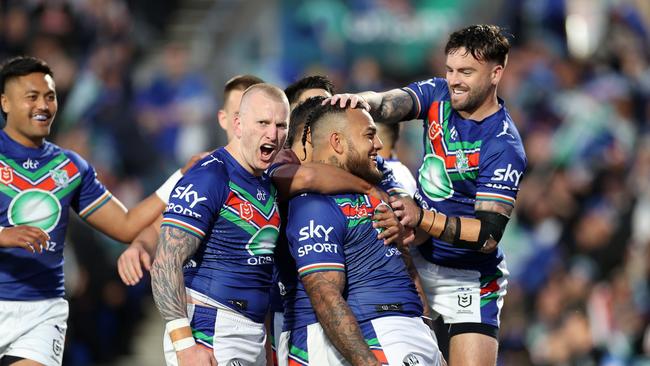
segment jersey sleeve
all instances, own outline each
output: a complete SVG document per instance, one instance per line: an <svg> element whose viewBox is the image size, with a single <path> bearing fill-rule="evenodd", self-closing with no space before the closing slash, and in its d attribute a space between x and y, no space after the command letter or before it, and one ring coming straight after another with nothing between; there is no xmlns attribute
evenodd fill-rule
<svg viewBox="0 0 650 366"><path fill-rule="evenodd" d="M161 226L165 226L177 228L197 237L203 239L217 218L225 198L225 188L228 184L226 172L219 169L213 169L214 165L191 169L176 185L171 194L168 205L163 215L163 221Z"/></svg>
<svg viewBox="0 0 650 366"><path fill-rule="evenodd" d="M527 164L526 158L522 143L517 134L514 137L508 136L493 137L482 147L477 182L476 201L490 201L499 202L514 206L516 198Z"/></svg>
<svg viewBox="0 0 650 366"><path fill-rule="evenodd" d="M300 278L312 273L328 271L338 271L345 272L345 257L343 249L346 230L345 219L330 197L314 194L304 194L291 199L289 204L288 223L286 229L290 252L296 263L296 267Z"/></svg>
<svg viewBox="0 0 650 366"><path fill-rule="evenodd" d="M402 89L410 94L413 100L413 108L410 114L411 119L426 119L429 105L435 101L443 100L448 93L448 88L446 79L438 78L434 78L426 80L412 83Z"/></svg>
<svg viewBox="0 0 650 366"><path fill-rule="evenodd" d="M381 156L377 156L377 166L378 170L382 173L382 179L378 186L385 191L391 196L397 195L395 196L409 195L408 191L405 188L397 179L392 169Z"/></svg>
<svg viewBox="0 0 650 366"><path fill-rule="evenodd" d="M72 152L65 153L74 164L78 170L80 181L79 188L71 203L73 210L78 213L81 218L85 220L93 213L108 202L113 196L102 183L97 178L96 170L86 161L77 154ZM71 183L74 183L74 177L70 177Z"/></svg>

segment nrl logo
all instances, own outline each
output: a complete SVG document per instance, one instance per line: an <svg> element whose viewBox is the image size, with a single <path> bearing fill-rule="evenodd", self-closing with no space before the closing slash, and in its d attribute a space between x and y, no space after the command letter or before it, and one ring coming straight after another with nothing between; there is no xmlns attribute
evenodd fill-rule
<svg viewBox="0 0 650 366"><path fill-rule="evenodd" d="M472 303L472 298L470 294L459 294L458 297L458 305L461 307L465 308L469 307Z"/></svg>
<svg viewBox="0 0 650 366"><path fill-rule="evenodd" d="M442 133L442 128L439 122L435 120L431 120L433 121L430 121L430 126L428 130L428 136L431 141L432 139L432 141Z"/></svg>
<svg viewBox="0 0 650 366"><path fill-rule="evenodd" d="M240 217L245 220L248 221L253 218L253 211L252 206L249 202L245 202L240 204Z"/></svg>
<svg viewBox="0 0 650 366"><path fill-rule="evenodd" d="M12 183L13 179L13 170L9 166L5 166L5 167L0 168L0 182L1 182L6 185Z"/></svg>
<svg viewBox="0 0 650 366"><path fill-rule="evenodd" d="M50 172L51 176L54 181L56 186L64 188L68 186L70 179L68 175L68 172L64 170L51 170Z"/></svg>

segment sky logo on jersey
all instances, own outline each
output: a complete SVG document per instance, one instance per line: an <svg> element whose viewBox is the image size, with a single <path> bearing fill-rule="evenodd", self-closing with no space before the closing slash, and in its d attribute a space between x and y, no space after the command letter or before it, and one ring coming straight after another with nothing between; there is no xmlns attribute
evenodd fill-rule
<svg viewBox="0 0 650 366"><path fill-rule="evenodd" d="M330 243L315 243L313 244L308 244L301 246L298 250L298 257L302 257L309 254L310 252L321 253L329 253L338 254L338 244Z"/></svg>
<svg viewBox="0 0 650 366"><path fill-rule="evenodd" d="M329 241L329 233L334 229L331 226L326 228L322 225L318 225L314 226L314 220L310 220L309 225L302 227L299 231L300 236L299 241L310 239L322 239L325 241Z"/></svg>
<svg viewBox="0 0 650 366"><path fill-rule="evenodd" d="M5 167L0 168L0 182L1 182L6 185L12 183L13 179L13 172L12 168L8 166L3 166Z"/></svg>
<svg viewBox="0 0 650 366"><path fill-rule="evenodd" d="M200 197L196 191L192 190L193 184L189 184L188 186L180 186L175 188L172 198L177 198L186 202L190 204L189 208L194 208L197 203L208 200L204 197Z"/></svg>
<svg viewBox="0 0 650 366"><path fill-rule="evenodd" d="M496 169L492 178L493 181L497 181L510 182L514 183L515 185L519 185L520 178L524 173L512 168L512 164L508 164L507 168Z"/></svg>

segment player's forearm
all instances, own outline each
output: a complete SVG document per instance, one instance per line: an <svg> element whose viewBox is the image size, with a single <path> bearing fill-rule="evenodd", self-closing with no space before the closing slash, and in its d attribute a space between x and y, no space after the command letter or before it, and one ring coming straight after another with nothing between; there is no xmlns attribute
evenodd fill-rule
<svg viewBox="0 0 650 366"><path fill-rule="evenodd" d="M280 199L285 200L300 193L309 192L316 192L324 194L351 193L359 193L364 194L372 192L373 186L364 180L339 168L327 164L315 163L306 163L301 165L295 164L287 164L277 169L273 174L272 179L280 194Z"/></svg>
<svg viewBox="0 0 650 366"><path fill-rule="evenodd" d="M413 101L411 97L406 91L399 89L395 89L380 93L368 91L357 94L362 97L370 106L370 113L375 121L387 123L396 123L405 119L411 111L413 106Z"/></svg>
<svg viewBox="0 0 650 366"><path fill-rule="evenodd" d="M365 341L355 317L346 301L342 298L340 286L327 279L323 273L315 273L308 276L308 280L302 279L318 319L326 334L332 343L346 359L353 365L380 365L372 353Z"/></svg>
<svg viewBox="0 0 650 366"><path fill-rule="evenodd" d="M156 253L156 258L152 266L151 273L152 293L157 307L165 321L169 321L183 318L187 318L185 289L182 268L184 261L195 251L199 243L198 239L178 229L167 227L161 229L160 241Z"/></svg>
<svg viewBox="0 0 650 366"><path fill-rule="evenodd" d="M123 228L125 235L131 236L131 239L126 241L127 242L134 240L137 235L148 226L158 219L166 207L166 204L159 199L154 193L153 193L127 212L125 224Z"/></svg>
<svg viewBox="0 0 650 366"><path fill-rule="evenodd" d="M133 241L131 245L140 245L152 258L155 257L155 254L158 243L158 239L160 235L160 226L162 219L162 215L160 215L155 221L140 232Z"/></svg>
<svg viewBox="0 0 650 366"><path fill-rule="evenodd" d="M479 250L483 249L489 242L490 246L495 246L500 240L508 220L508 216L501 213L489 211L476 211L476 218L472 218L448 216L441 213L427 210L420 210L419 228L425 231L433 237L462 248Z"/></svg>

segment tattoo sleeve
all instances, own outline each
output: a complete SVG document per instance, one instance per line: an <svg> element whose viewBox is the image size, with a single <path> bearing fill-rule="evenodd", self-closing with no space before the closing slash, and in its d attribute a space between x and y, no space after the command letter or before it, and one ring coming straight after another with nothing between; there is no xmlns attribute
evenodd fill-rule
<svg viewBox="0 0 650 366"><path fill-rule="evenodd" d="M156 305L165 321L187 317L185 289L182 270L183 263L198 249L200 243L200 239L179 229L163 226L162 228L154 262L151 269L152 292Z"/></svg>
<svg viewBox="0 0 650 366"><path fill-rule="evenodd" d="M514 208L513 206L506 204L498 202L486 201L477 201L475 204L475 211L490 211L502 214L510 217Z"/></svg>
<svg viewBox="0 0 650 366"><path fill-rule="evenodd" d="M408 117L413 107L413 100L409 93L401 89L394 89L382 93L366 92L360 94L371 106L370 114L376 121L388 123L396 123L403 120Z"/></svg>
<svg viewBox="0 0 650 366"><path fill-rule="evenodd" d="M343 272L319 272L307 275L301 279L310 298L312 305L322 327L330 340L343 356L353 365L376 365L377 361L366 343L356 320L349 306L342 296L342 292L345 285L345 276Z"/></svg>

